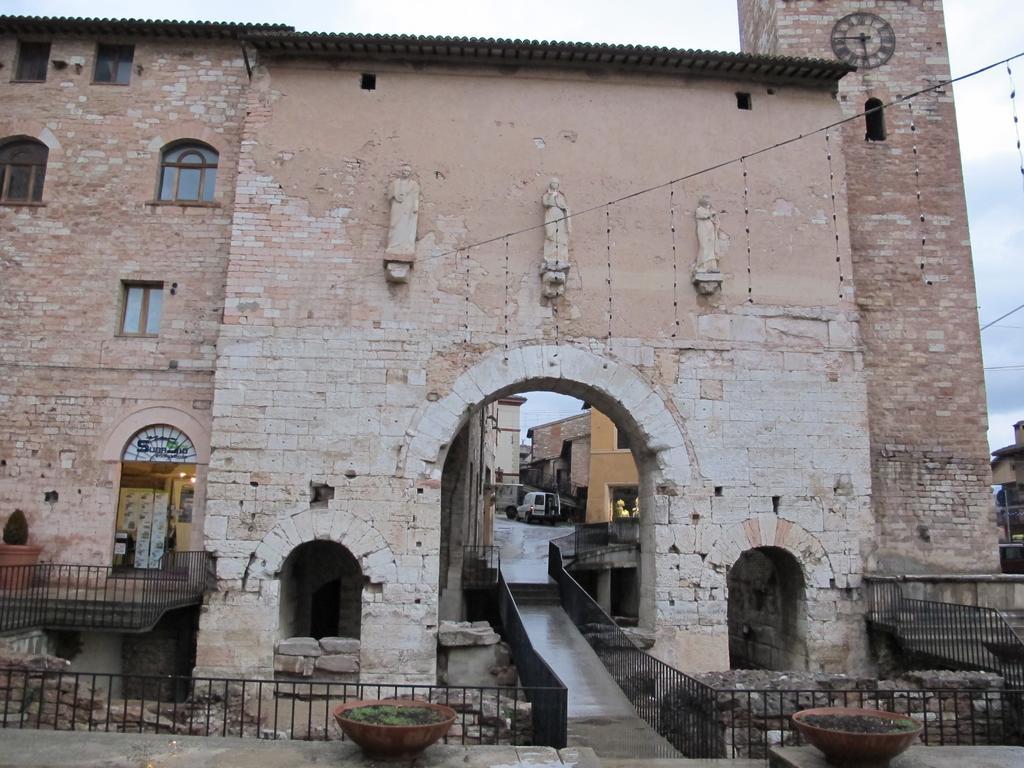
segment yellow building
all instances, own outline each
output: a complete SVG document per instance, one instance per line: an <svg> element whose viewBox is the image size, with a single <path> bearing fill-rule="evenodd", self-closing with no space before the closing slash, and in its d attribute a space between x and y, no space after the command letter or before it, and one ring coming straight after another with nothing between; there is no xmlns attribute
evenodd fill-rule
<svg viewBox="0 0 1024 768"><path fill-rule="evenodd" d="M617 506L631 512L637 508L638 484L638 472L625 433L620 433L610 418L591 407L591 447L589 471L589 488L586 513L586 522L604 522L612 519L617 502L623 502Z"/></svg>

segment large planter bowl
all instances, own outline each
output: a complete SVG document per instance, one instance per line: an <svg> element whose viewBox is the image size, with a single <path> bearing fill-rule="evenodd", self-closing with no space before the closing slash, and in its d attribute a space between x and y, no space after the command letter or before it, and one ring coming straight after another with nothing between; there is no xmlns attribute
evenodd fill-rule
<svg viewBox="0 0 1024 768"><path fill-rule="evenodd" d="M908 716L879 710L856 708L825 707L799 711L792 716L793 723L804 740L824 753L829 763L847 768L886 768L892 759L910 747L917 739L922 729L921 725ZM917 726L912 730L890 733L870 734L819 727L806 722L806 717L815 716L861 716L888 722L897 721L908 721Z"/></svg>
<svg viewBox="0 0 1024 768"><path fill-rule="evenodd" d="M387 759L412 759L445 735L458 716L454 709L444 705L414 700L387 700L371 701L364 700L349 702L336 708L333 713L336 721L346 736L361 747L368 756ZM444 718L441 722L419 725L383 725L351 720L346 715L356 709L376 705L386 705L404 708L428 709L439 713Z"/></svg>

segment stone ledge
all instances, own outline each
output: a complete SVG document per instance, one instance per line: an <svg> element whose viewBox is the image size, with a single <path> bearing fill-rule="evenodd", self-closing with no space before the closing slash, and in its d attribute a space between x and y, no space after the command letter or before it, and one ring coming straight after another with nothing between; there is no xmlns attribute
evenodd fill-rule
<svg viewBox="0 0 1024 768"><path fill-rule="evenodd" d="M98 733L6 730L3 737L4 749L0 751L0 768L82 768L98 766L117 766L158 765L162 768L248 768L253 765L274 768L322 768L327 765L342 768L373 768L381 763L367 758L357 746L347 742L265 741L250 739ZM565 758L555 749L544 747L481 746L468 747L438 744L429 748L416 761L417 768L490 768L498 765L513 766L524 765L560 768L564 765L594 768L599 762L591 749L563 750Z"/></svg>
<svg viewBox="0 0 1024 768"><path fill-rule="evenodd" d="M1018 768L1024 764L1024 748L1016 747L934 747L914 746L891 762L891 768L965 768ZM821 752L812 747L772 748L770 755L770 768L832 768Z"/></svg>

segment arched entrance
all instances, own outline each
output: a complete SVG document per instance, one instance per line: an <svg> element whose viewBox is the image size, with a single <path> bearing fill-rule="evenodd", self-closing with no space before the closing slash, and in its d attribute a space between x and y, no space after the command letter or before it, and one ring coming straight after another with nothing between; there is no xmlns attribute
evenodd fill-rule
<svg viewBox="0 0 1024 768"><path fill-rule="evenodd" d="M779 547L765 546L744 551L728 571L728 611L730 667L734 669L758 668L776 670L806 670L808 666L806 631L806 613L805 579L800 565L793 555Z"/></svg>
<svg viewBox="0 0 1024 768"><path fill-rule="evenodd" d="M453 383L449 395L429 405L411 431L416 432L405 456L405 471L420 482L440 489L441 532L447 540L441 542L441 618L457 618L458 569L455 562L465 547L481 544L484 527L469 517L445 523L445 499L452 495L451 477L446 484L444 475L454 470L447 458L463 428L490 403L525 391L540 390L568 395L589 403L609 417L624 434L638 467L638 509L651 511L640 518L639 625L654 631L656 608L655 576L656 530L659 514L667 518L673 499L690 480L690 458L670 400L634 368L576 347L537 346L490 354L479 363L460 375ZM478 485L482 474L477 464L470 474L462 473L470 487ZM671 644L675 643L675 628L668 628ZM473 462L474 451L467 451L467 462Z"/></svg>
<svg viewBox="0 0 1024 768"><path fill-rule="evenodd" d="M166 553L187 548L191 537L196 496L197 449L192 440L182 430L167 424L153 424L136 431L121 452L120 479L112 564L119 567L146 569L159 567Z"/></svg>
<svg viewBox="0 0 1024 768"><path fill-rule="evenodd" d="M319 640L326 637L339 637L359 639L361 632L363 574L358 562L346 548L334 542L319 540L304 543L294 549L285 561L280 574L281 581L279 631L281 638L296 637L311 637Z"/></svg>

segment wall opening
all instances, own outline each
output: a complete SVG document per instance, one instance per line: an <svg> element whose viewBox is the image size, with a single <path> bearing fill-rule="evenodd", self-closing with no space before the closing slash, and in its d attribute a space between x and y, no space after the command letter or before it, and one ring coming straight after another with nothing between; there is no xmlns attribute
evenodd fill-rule
<svg viewBox="0 0 1024 768"><path fill-rule="evenodd" d="M865 112L866 132L865 139L868 141L886 141L886 135L885 118L883 104L879 99L871 98L866 101L864 107Z"/></svg>
<svg viewBox="0 0 1024 768"><path fill-rule="evenodd" d="M281 638L312 637L319 640L325 637L341 637L359 639L361 629L363 574L357 561L346 548L334 542L317 540L305 543L295 548L289 555L281 568L280 623Z"/></svg>
<svg viewBox="0 0 1024 768"><path fill-rule="evenodd" d="M761 547L744 552L728 571L728 614L730 667L734 669L807 670L805 583L801 567L793 555L783 549L774 547Z"/></svg>
<svg viewBox="0 0 1024 768"><path fill-rule="evenodd" d="M162 567L166 554L187 549L191 538L197 479L196 466L196 449L190 438L178 429L166 424L150 425L137 432L123 449L114 541L113 566L121 568L151 569Z"/></svg>
<svg viewBox="0 0 1024 768"><path fill-rule="evenodd" d="M493 393L467 415L447 450L441 478L440 615L442 620L477 620L490 618L483 612L473 610L479 585L473 583L475 575L486 572L483 549L492 546L501 550L501 569L510 584L533 581L547 573L547 541L571 534L574 524L606 525L615 520L617 534L639 545L642 529L653 535L653 521L642 512L654 508L654 459L646 450L642 431L622 405L589 386L564 379L531 381ZM624 625L643 625L644 595L654 594L643 581L653 579L653 561L645 572L644 557L653 560L653 546L638 548L633 557L620 551L598 582L581 574L593 597ZM490 475L494 482L481 482Z"/></svg>

